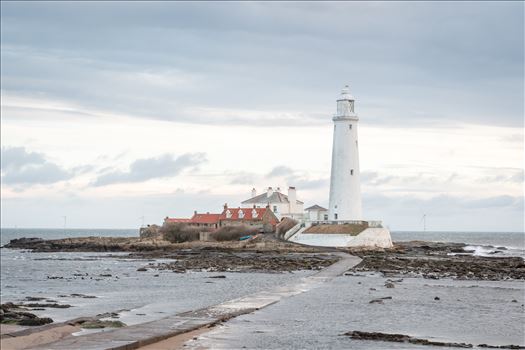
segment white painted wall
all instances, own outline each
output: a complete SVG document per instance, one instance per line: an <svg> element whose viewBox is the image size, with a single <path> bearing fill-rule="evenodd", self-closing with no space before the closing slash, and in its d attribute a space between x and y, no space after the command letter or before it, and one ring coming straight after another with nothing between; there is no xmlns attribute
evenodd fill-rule
<svg viewBox="0 0 525 350"><path fill-rule="evenodd" d="M329 199L329 220L362 220L362 215L358 142L358 117L354 111L354 99L349 93L347 89L343 89L341 97L337 102L337 114L333 118L334 126L331 175Z"/></svg>
<svg viewBox="0 0 525 350"><path fill-rule="evenodd" d="M324 217L325 214L328 214L328 211L322 210L308 210L307 213L308 214L307 217L309 221L320 221L325 220Z"/></svg>
<svg viewBox="0 0 525 350"><path fill-rule="evenodd" d="M393 246L389 229L383 228L367 228L357 236L353 236L346 234L331 234L297 233L290 238L290 241L302 244L316 246L339 247L365 247L388 248Z"/></svg>

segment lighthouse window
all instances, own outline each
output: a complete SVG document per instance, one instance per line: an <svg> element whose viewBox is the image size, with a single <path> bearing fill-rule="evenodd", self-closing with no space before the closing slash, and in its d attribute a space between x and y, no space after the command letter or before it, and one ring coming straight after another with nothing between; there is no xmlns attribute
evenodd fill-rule
<svg viewBox="0 0 525 350"><path fill-rule="evenodd" d="M352 124L349 124L349 128L351 131L352 127Z"/></svg>
<svg viewBox="0 0 525 350"><path fill-rule="evenodd" d="M338 219L338 215L336 212L334 215L334 219L337 220Z"/></svg>
<svg viewBox="0 0 525 350"><path fill-rule="evenodd" d="M352 174L353 176L354 171L352 168L350 171L351 176Z"/></svg>

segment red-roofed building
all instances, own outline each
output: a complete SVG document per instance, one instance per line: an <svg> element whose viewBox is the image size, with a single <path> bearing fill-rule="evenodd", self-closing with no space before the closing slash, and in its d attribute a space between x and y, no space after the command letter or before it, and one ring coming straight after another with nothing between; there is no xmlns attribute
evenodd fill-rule
<svg viewBox="0 0 525 350"><path fill-rule="evenodd" d="M195 212L193 217L190 220L189 224L192 226L203 227L207 227L218 228L221 214L212 214L208 213L202 214Z"/></svg>
<svg viewBox="0 0 525 350"><path fill-rule="evenodd" d="M188 223L192 220L188 218L171 218L167 217L164 219L164 223L166 224L173 223Z"/></svg>
<svg viewBox="0 0 525 350"><path fill-rule="evenodd" d="M165 217L164 224L184 223L190 226L200 227L217 228L219 227L219 219L222 214L214 214L206 213L200 214L195 211L192 218L173 218Z"/></svg>
<svg viewBox="0 0 525 350"><path fill-rule="evenodd" d="M195 212L192 218L188 219L184 218L173 218L165 217L164 224L171 224L182 223L190 226L212 228L217 228L225 226L240 225L245 225L258 228L263 230L266 232L273 232L279 220L269 207L261 208L254 207L248 208L229 208L225 203L223 212L220 214L214 214L208 213L202 214Z"/></svg>
<svg viewBox="0 0 525 350"><path fill-rule="evenodd" d="M261 208L252 207L244 208L229 208L225 203L223 212L220 215L220 226L242 225L246 225L263 229L266 232L273 232L276 226L279 222L279 220L269 207Z"/></svg>

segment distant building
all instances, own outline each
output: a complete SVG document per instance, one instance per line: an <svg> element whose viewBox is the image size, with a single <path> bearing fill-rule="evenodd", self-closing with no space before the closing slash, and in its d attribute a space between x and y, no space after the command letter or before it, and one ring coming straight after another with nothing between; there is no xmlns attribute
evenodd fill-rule
<svg viewBox="0 0 525 350"><path fill-rule="evenodd" d="M196 210L191 218L172 218L166 217L163 224L178 223L182 223L186 224L190 226L198 227L217 228L219 227L219 219L222 214L210 214L212 213L199 214Z"/></svg>
<svg viewBox="0 0 525 350"><path fill-rule="evenodd" d="M262 208L254 206L245 208L237 207L239 208L229 208L225 203L223 212L220 215L220 227L239 225L245 225L254 227L265 230L263 232L274 232L276 226L279 222L278 218L268 206Z"/></svg>
<svg viewBox="0 0 525 350"><path fill-rule="evenodd" d="M288 191L288 195L281 193L279 187L274 191L272 187L268 187L268 189L263 193L258 196L255 188L252 189L251 198L250 198L241 202L241 205L245 207L255 206L257 208L264 208L268 205L272 212L280 219L284 217L299 219L303 218L304 212L303 207L304 203L297 199L297 193L295 187L289 187Z"/></svg>
<svg viewBox="0 0 525 350"><path fill-rule="evenodd" d="M164 224L182 223L190 226L217 229L221 227L227 226L244 225L258 228L267 232L273 232L276 226L279 222L279 219L268 206L262 208L254 206L250 207L229 208L226 203L221 214L211 213L200 214L195 212L192 218L173 218L165 217Z"/></svg>
<svg viewBox="0 0 525 350"><path fill-rule="evenodd" d="M306 219L310 221L317 221L328 220L328 209L322 207L316 204L312 206L305 209L306 215Z"/></svg>

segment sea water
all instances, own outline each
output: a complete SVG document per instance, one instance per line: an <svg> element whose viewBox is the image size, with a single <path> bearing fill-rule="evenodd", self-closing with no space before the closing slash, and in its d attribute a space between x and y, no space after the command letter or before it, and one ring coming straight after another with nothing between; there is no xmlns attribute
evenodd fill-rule
<svg viewBox="0 0 525 350"><path fill-rule="evenodd" d="M221 348L251 347L258 348L340 348L384 349L408 347L394 344L353 341L340 334L352 330L394 332L436 340L497 344L523 344L524 303L523 299L524 289L523 281L507 281L503 282L406 279L395 288L386 290L382 276L363 276L342 276L310 292L290 298L252 314L239 317L199 339L194 345ZM72 252L40 253L2 248L0 252L1 262L0 295L2 302L21 302L27 297L40 297L73 306L67 309L48 309L34 313L61 321L81 316L90 316L106 312L118 312L120 320L128 324L142 323L172 314L209 306L262 290L271 289L308 275L313 272L275 273L221 273L225 279L209 279L217 273L201 272L176 273L152 270L141 272L136 270L154 260L129 259L126 253L84 253ZM523 233L435 232L392 232L393 241L419 240L466 243L476 254L496 256L524 256L525 240ZM35 237L50 239L89 236L105 236L136 237L139 230L67 229L1 229L1 245L14 238ZM393 296L383 304L368 304L371 299L384 296ZM70 294L83 294L97 298L74 297ZM433 301L435 296L440 296L440 302Z"/></svg>

